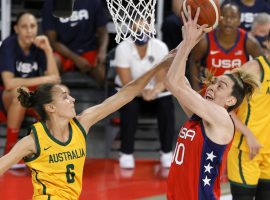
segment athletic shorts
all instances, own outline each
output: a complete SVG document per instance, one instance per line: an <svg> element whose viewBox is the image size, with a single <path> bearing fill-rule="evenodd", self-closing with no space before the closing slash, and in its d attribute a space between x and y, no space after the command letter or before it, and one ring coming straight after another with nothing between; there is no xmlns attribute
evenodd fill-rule
<svg viewBox="0 0 270 200"><path fill-rule="evenodd" d="M243 185L245 187L255 187L258 183L259 179L266 181L270 181L270 153L265 153L257 154L257 156L251 160L249 158L249 153L238 149L238 148L232 146L228 154L227 166L228 174L229 181L233 184Z"/></svg>
<svg viewBox="0 0 270 200"><path fill-rule="evenodd" d="M73 61L70 59L68 59L63 56L59 53L58 52L54 52L54 55L58 57L61 61L62 65L62 70L65 72L69 71L73 71L75 70L75 66ZM97 50L91 50L93 51L89 51L82 54L80 56L86 59L92 67L96 67L96 64Z"/></svg>

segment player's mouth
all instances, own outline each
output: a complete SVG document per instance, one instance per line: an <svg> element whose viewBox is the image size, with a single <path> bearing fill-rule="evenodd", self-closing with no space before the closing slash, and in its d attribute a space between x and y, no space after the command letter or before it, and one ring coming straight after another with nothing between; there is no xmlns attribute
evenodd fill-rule
<svg viewBox="0 0 270 200"><path fill-rule="evenodd" d="M208 93L206 93L205 98L206 99L210 101L213 101L214 99L212 95Z"/></svg>

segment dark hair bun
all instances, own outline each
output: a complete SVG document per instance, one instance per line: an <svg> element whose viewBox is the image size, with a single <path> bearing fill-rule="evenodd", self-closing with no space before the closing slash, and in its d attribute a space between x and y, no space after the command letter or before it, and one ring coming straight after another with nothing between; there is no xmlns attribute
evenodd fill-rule
<svg viewBox="0 0 270 200"><path fill-rule="evenodd" d="M17 90L17 91L19 94L18 99L22 106L26 108L28 108L33 107L34 103L33 101L33 97L34 93L33 92L29 92L25 90L22 87Z"/></svg>

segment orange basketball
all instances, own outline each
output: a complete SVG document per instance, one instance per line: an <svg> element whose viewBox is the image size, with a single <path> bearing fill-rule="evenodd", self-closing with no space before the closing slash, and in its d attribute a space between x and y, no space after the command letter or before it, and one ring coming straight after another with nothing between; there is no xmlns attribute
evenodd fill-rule
<svg viewBox="0 0 270 200"><path fill-rule="evenodd" d="M210 31L214 29L218 24L220 17L220 10L219 1L217 0L184 0L182 7L182 9L181 9L186 17L188 16L188 6L192 7L191 8L191 13L193 18L194 17L196 13L197 8L200 7L200 13L199 17L198 22L199 25L208 24L207 32L208 31Z"/></svg>

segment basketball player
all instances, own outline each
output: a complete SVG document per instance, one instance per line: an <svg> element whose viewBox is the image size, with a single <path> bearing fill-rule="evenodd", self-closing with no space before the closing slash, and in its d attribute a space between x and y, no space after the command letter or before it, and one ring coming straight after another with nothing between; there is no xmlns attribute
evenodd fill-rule
<svg viewBox="0 0 270 200"><path fill-rule="evenodd" d="M31 127L30 134L19 141L10 152L0 159L0 175L4 173L13 164L23 158L32 171L32 180L34 187L34 192L33 199L55 199L59 200L68 199L78 199L82 188L82 175L84 163L86 155L86 136L90 127L100 120L129 102L142 90L154 75L170 65L174 54L168 54L156 67L147 72L139 78L126 85L119 92L98 105L87 109L80 114L76 116L74 105L75 99L68 95L67 91L61 86L57 84L46 84L41 86L34 92L28 92L21 88L19 90L19 100L24 107L34 107L42 119Z"/></svg>
<svg viewBox="0 0 270 200"><path fill-rule="evenodd" d="M191 19L191 11L188 7L189 16L187 20L182 16L184 24L183 31L183 41L179 46L178 51L172 64L168 72L165 83L167 87L177 99L190 119L184 124L179 133L173 159L168 178L168 183L167 198L170 200L208 200L219 199L220 195L220 172L233 138L234 132L234 124L228 113L238 107L245 97L250 97L255 89L260 84L255 77L241 69L237 69L232 71L228 74L210 79L211 81L206 91L204 98L191 88L185 76L185 69L186 61L191 50L201 38L203 34L205 26L200 26L198 29L197 21L199 14L199 8L197 11L194 20Z"/></svg>
<svg viewBox="0 0 270 200"><path fill-rule="evenodd" d="M268 36L268 41L265 43L267 51L266 56L261 56L252 61L250 61L242 66L247 70L257 75L262 85L260 92L255 94L248 103L243 101L237 113L237 117L233 114L233 118L235 122L237 130L232 144L232 147L228 154L228 176L230 181L233 200L251 200L255 197L256 200L270 200L270 143L269 143L270 117L269 112L270 96L270 33Z"/></svg>
<svg viewBox="0 0 270 200"><path fill-rule="evenodd" d="M240 13L239 9L236 4L230 3L226 3L221 6L221 13L223 17L220 21L218 27L213 31L207 34L202 39L196 46L192 52L190 60L190 74L192 87L198 92L200 88L198 81L202 78L199 76L204 75L205 69L207 69L211 72L216 76L221 75L233 69L241 66L249 60L249 55L256 57L262 54L262 50L259 44L254 37L250 36L243 30L238 28L240 24Z"/></svg>

